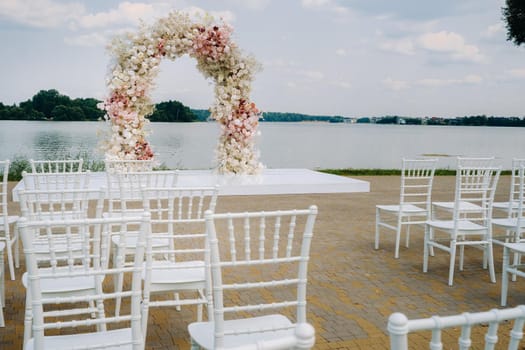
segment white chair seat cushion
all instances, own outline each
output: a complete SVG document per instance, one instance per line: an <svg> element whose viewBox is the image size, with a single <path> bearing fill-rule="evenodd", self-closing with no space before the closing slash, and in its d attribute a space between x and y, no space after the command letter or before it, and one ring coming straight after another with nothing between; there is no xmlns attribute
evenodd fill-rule
<svg viewBox="0 0 525 350"><path fill-rule="evenodd" d="M465 202L461 201L459 204L459 210L464 211L476 211L480 209L481 207L473 203L469 202ZM454 208L455 203L453 202L433 202L432 205L436 207L443 208L441 209L453 210Z"/></svg>
<svg viewBox="0 0 525 350"><path fill-rule="evenodd" d="M525 254L525 242L519 242L515 243L504 243L503 246L508 248L515 252L522 254Z"/></svg>
<svg viewBox="0 0 525 350"><path fill-rule="evenodd" d="M108 331L91 333L54 336L44 336L44 349L57 350L66 349L70 349L78 345L80 349L82 345L91 346L98 344L104 344L122 342L129 342L132 338L132 333L130 328L123 329L113 330ZM103 347L106 350L119 350L132 349L132 344L123 346ZM34 349L34 339L30 339L25 349L30 350Z"/></svg>
<svg viewBox="0 0 525 350"><path fill-rule="evenodd" d="M78 277L56 278L44 278L40 280L41 287L42 293L47 294L51 294L70 293L74 292L79 293L82 291L92 291L95 287L95 280L94 276L76 276ZM26 289L28 284L27 277L27 272L25 272L22 277L22 283Z"/></svg>
<svg viewBox="0 0 525 350"><path fill-rule="evenodd" d="M515 228L517 225L517 218L496 218L491 221L493 225L509 228ZM521 220L520 225L521 228L525 228L525 220Z"/></svg>
<svg viewBox="0 0 525 350"><path fill-rule="evenodd" d="M417 206L410 204L403 204L401 210L402 208L402 212L407 213L414 213L425 214L426 210ZM375 207L381 210L392 212L397 212L401 209L399 205L378 205Z"/></svg>
<svg viewBox="0 0 525 350"><path fill-rule="evenodd" d="M486 231L487 229L486 227L471 221L463 220L458 222L458 230L463 231ZM432 220L426 222L426 224L438 229L447 230L453 230L454 226L454 220ZM461 232L462 235L466 232Z"/></svg>
<svg viewBox="0 0 525 350"><path fill-rule="evenodd" d="M241 347L248 344L262 343L275 341L279 344L289 344L278 348L292 348L296 342L294 327L286 330L270 331L249 334L227 335L224 338L224 347L227 348ZM243 329L267 329L271 327L277 328L282 327L292 326L292 322L282 315L276 314L245 319L227 320L224 321L224 328L225 332ZM192 339L202 347L208 349L214 349L214 322L197 322L189 325L188 329Z"/></svg>
<svg viewBox="0 0 525 350"><path fill-rule="evenodd" d="M156 284L187 283L200 282L205 280L205 267L203 261L187 261L181 262L159 261L154 261L152 265L151 281L152 285ZM144 275L145 271L143 271L143 279Z"/></svg>

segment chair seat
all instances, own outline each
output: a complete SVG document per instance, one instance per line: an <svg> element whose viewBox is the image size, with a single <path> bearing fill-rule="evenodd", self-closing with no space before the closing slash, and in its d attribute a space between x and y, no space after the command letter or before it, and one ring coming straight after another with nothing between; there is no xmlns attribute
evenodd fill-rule
<svg viewBox="0 0 525 350"><path fill-rule="evenodd" d="M224 348L242 347L243 345L270 342L274 341L287 346L282 346L278 348L292 348L296 341L295 333L292 322L283 315L274 314L270 315L244 319L228 320L224 321L224 328L225 332L243 329L262 329L272 327L278 328L281 327L292 327L286 330L268 331L248 334L228 335L224 336ZM214 322L197 322L189 325L188 329L192 339L203 348L208 349L214 349Z"/></svg>
<svg viewBox="0 0 525 350"><path fill-rule="evenodd" d="M487 230L486 226L480 225L471 221L463 220L458 222L458 230L463 232L460 233L465 235L465 231L471 231L476 232L481 231L485 231ZM454 230L454 220L431 220L426 222L426 224L438 229L447 230Z"/></svg>
<svg viewBox="0 0 525 350"><path fill-rule="evenodd" d="M462 211L477 211L481 209L481 207L480 206L470 202L466 202L460 201L459 206L459 210ZM455 202L433 202L432 205L439 208L447 210L454 210L454 208Z"/></svg>
<svg viewBox="0 0 525 350"><path fill-rule="evenodd" d="M70 293L74 292L79 293L82 291L90 291L94 289L96 282L94 276L77 276L79 277L53 278L44 278L40 280L41 287L42 293L47 294L51 294ZM27 277L27 272L25 272L22 277L22 283L26 289L28 284Z"/></svg>
<svg viewBox="0 0 525 350"><path fill-rule="evenodd" d="M522 254L525 254L525 242L518 242L514 243L504 243L503 246L508 248L514 252Z"/></svg>
<svg viewBox="0 0 525 350"><path fill-rule="evenodd" d="M518 219L516 218L496 218L491 220L492 224L506 228L514 228L516 227L518 223L517 224ZM521 228L525 228L525 220L521 220L520 225Z"/></svg>
<svg viewBox="0 0 525 350"><path fill-rule="evenodd" d="M126 329L111 330L102 332L80 333L68 335L52 336L44 336L44 349L56 350L67 349L71 349L76 344L80 345L85 344L93 345L96 344L105 344L123 342L121 343L129 342L132 338L131 328L124 328ZM132 344L122 346L102 347L106 350L119 350L132 349ZM31 338L28 342L25 349L30 350L35 349L34 339Z"/></svg>
<svg viewBox="0 0 525 350"><path fill-rule="evenodd" d="M410 204L404 204L401 206L401 210L403 213L416 214L420 214L422 215L427 213L426 209ZM392 212L399 212L400 210L400 205L378 205L375 207L381 210Z"/></svg>
<svg viewBox="0 0 525 350"><path fill-rule="evenodd" d="M186 261L182 262L160 261L154 261L152 264L152 269L151 278L152 290L154 284L182 284L200 282L205 282L205 266L203 261ZM143 279L145 274L143 270Z"/></svg>

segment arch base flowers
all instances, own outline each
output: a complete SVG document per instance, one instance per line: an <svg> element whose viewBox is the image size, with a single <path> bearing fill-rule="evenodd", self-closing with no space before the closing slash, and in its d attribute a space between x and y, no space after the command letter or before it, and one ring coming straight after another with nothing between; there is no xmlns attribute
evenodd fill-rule
<svg viewBox="0 0 525 350"><path fill-rule="evenodd" d="M107 159L132 160L145 160L154 159L154 152L146 139L147 133L148 117L153 111L153 104L150 95L162 59L167 58L173 60L185 54L197 60L197 67L204 77L212 79L214 83L215 100L210 108L211 118L216 120L221 126L221 133L216 150L216 170L222 174L258 174L263 167L259 160L259 155L255 147L255 137L261 112L249 98L254 73L260 68L254 57L243 56L240 50L231 39L232 28L223 22L217 23L210 15L193 22L187 14L180 12L172 12L166 17L160 19L151 26L142 26L137 33L130 33L115 38L110 46L115 61L108 78L109 95L99 107L106 111L107 134L101 144Z"/></svg>

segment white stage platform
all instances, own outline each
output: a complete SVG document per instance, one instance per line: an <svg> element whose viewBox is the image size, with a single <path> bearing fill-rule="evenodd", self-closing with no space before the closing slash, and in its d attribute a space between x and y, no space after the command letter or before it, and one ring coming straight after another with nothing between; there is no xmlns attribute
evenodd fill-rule
<svg viewBox="0 0 525 350"><path fill-rule="evenodd" d="M264 169L260 175L245 175L241 176L229 175L220 175L214 174L212 170L180 170L177 184L181 186L208 186L219 185L219 195L262 195L285 194L330 193L369 192L370 188L369 182L346 177L323 173L306 169Z"/></svg>
<svg viewBox="0 0 525 350"><path fill-rule="evenodd" d="M219 195L266 195L289 194L330 193L370 192L369 182L346 177L323 173L306 169L264 169L260 175L218 175L212 170L179 170L177 186L186 187L219 186ZM89 187L96 189L107 187L106 172L95 172L90 174ZM18 201L18 190L23 189L24 185L21 180L13 190L13 200Z"/></svg>

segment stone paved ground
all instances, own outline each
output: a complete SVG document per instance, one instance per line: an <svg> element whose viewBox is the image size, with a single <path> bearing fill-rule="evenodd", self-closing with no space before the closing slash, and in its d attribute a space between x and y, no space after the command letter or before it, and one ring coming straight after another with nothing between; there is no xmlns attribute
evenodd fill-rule
<svg viewBox="0 0 525 350"><path fill-rule="evenodd" d="M395 311L403 312L410 318L427 317L436 314L444 315L467 311L480 311L498 307L500 294L501 248L495 247L497 284L490 283L487 270L481 269L481 254L478 250L466 249L465 271L455 273L454 287L447 286L448 270L448 255L440 251L430 260L428 273L422 273L422 230L414 229L409 249L402 246L399 259L393 259L393 235L382 235L379 250L373 250L375 214L375 204L396 203L399 195L399 177L392 176L379 177L358 177L371 183L371 193L268 196L251 197L247 196L225 197L219 199L217 212L305 208L312 204L318 205L319 211L311 253L308 286L308 318L317 331L316 349L387 349L389 343L386 326L388 316ZM147 349L189 349L187 324L195 320L195 310L184 307L181 312L169 309L151 309L148 330ZM19 280L23 267L17 271L17 281L7 280L7 304L4 310L7 326L0 329L0 349L20 349L23 331L24 290ZM436 177L433 195L435 200L449 200L453 198L454 177ZM509 306L525 303L524 279L510 285ZM411 335L412 349L428 348L429 333ZM508 192L508 177L502 177L498 191L497 200L505 200ZM454 330L444 334L443 339L451 342L445 348L457 348ZM474 348L481 348L476 341L482 338L482 329L473 333ZM13 214L17 211L17 203L12 203L10 209Z"/></svg>

